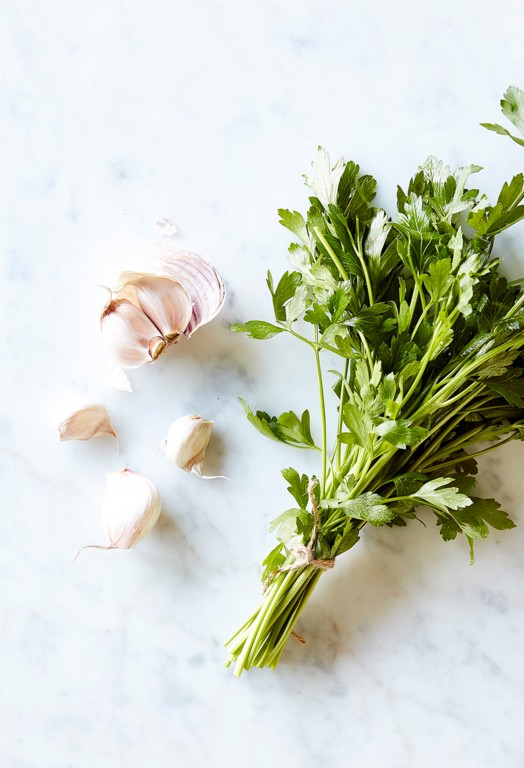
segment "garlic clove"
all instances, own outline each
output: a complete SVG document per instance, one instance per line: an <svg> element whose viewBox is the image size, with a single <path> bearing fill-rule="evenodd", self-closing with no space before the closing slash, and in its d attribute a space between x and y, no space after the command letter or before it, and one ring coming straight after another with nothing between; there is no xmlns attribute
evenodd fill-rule
<svg viewBox="0 0 524 768"><path fill-rule="evenodd" d="M134 546L150 532L158 520L161 512L161 502L159 494L153 483L145 477L128 469L106 474L106 489L101 512L101 519L102 525L109 539L109 545L88 545L81 548L77 553L73 561L74 563L82 550L89 548L109 550L114 549L128 549Z"/></svg>
<svg viewBox="0 0 524 768"><path fill-rule="evenodd" d="M60 423L58 427L58 441L77 440L85 441L97 436L113 436L118 441L116 433L114 429L107 409L101 403L92 403L78 408L73 411L64 419Z"/></svg>
<svg viewBox="0 0 524 768"><path fill-rule="evenodd" d="M140 308L131 303L128 299L112 299L103 310L100 320L102 341L108 350L114 362L125 368L137 367L156 359L167 344L156 327Z"/></svg>
<svg viewBox="0 0 524 768"><path fill-rule="evenodd" d="M191 319L184 332L187 337L191 336L197 328L211 321L220 311L224 303L226 293L223 280L215 268L198 254L176 248L170 245L159 242L153 246L153 265L159 273L173 278L180 283L189 295L193 305Z"/></svg>
<svg viewBox="0 0 524 768"><path fill-rule="evenodd" d="M102 525L109 538L108 549L119 548L129 549L135 545L150 532L158 520L161 510L161 502L159 494L153 483L145 477L128 469L106 474L107 481L106 490L101 513Z"/></svg>
<svg viewBox="0 0 524 768"><path fill-rule="evenodd" d="M125 281L125 289L133 288L136 293L136 303L161 333L168 342L172 343L178 339L185 330L192 316L192 307L191 300L187 292L180 283L170 277L141 273L123 273L122 277Z"/></svg>
<svg viewBox="0 0 524 768"><path fill-rule="evenodd" d="M177 419L171 424L166 437L160 447L165 454L166 458L185 471L193 473L204 479L216 479L221 476L212 477L203 475L203 467L206 451L211 435L214 422L197 415L188 415Z"/></svg>
<svg viewBox="0 0 524 768"><path fill-rule="evenodd" d="M195 466L202 466L206 449L210 439L213 422L196 415L188 415L177 419L171 424L163 445L163 449L167 459L186 471L191 472Z"/></svg>

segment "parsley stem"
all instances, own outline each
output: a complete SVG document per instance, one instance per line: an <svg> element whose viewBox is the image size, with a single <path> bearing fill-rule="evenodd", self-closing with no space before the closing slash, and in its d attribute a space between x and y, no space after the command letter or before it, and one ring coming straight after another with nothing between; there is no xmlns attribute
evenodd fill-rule
<svg viewBox="0 0 524 768"><path fill-rule="evenodd" d="M427 309L427 307L422 283L416 271L413 275L416 287L419 294L423 311L424 313Z"/></svg>
<svg viewBox="0 0 524 768"><path fill-rule="evenodd" d="M420 326L424 320L429 310L432 306L432 302L423 307L422 311L418 320L413 330L414 331L410 331L412 338L415 338ZM413 296L416 296L416 292L414 292Z"/></svg>
<svg viewBox="0 0 524 768"><path fill-rule="evenodd" d="M359 495L364 487L369 483L370 477L370 470L372 466L373 462L373 458L369 457L363 466L360 466L358 472L355 472L355 477L359 477L359 479L352 491L352 495L355 497ZM371 478L375 475L371 474Z"/></svg>
<svg viewBox="0 0 524 768"><path fill-rule="evenodd" d="M320 486L320 492L322 498L324 496L327 476L327 430L326 417L325 400L322 371L318 346L314 346L314 350L316 365L319 393L321 421L322 435L322 468ZM315 340L318 341L318 327L315 327Z"/></svg>
<svg viewBox="0 0 524 768"><path fill-rule="evenodd" d="M452 411L434 425L430 430L426 438L426 442L433 433L441 430L435 440L431 442L415 464L414 469L416 470L429 456L433 455L440 446L445 437L464 419L465 414L468 410L464 406L476 397L476 393L467 398L462 402Z"/></svg>
<svg viewBox="0 0 524 768"><path fill-rule="evenodd" d="M318 227L314 227L314 232L316 236L322 244L335 264L343 280L347 281L349 278L348 274L333 250Z"/></svg>
<svg viewBox="0 0 524 768"><path fill-rule="evenodd" d="M374 363L371 353L364 334L360 331L357 332L359 336L366 355L367 360L369 365L370 373L371 374L373 373Z"/></svg>
<svg viewBox="0 0 524 768"><path fill-rule="evenodd" d="M468 454L468 458L473 458L489 452L509 442L518 438L518 434L513 434L502 440L491 444L485 448L475 452ZM456 465L457 461L455 458L450 460L436 465L431 465L431 471L437 471L441 469Z"/></svg>
<svg viewBox="0 0 524 768"><path fill-rule="evenodd" d="M507 313L505 318L508 318L514 315L521 307L524 302L524 293L523 293Z"/></svg>
<svg viewBox="0 0 524 768"><path fill-rule="evenodd" d="M434 336L430 342L426 353L420 362L419 369L417 374L409 390L402 400L401 409L409 402L413 394L416 390L426 370L427 366L431 360L433 355Z"/></svg>
<svg viewBox="0 0 524 768"><path fill-rule="evenodd" d="M368 269L362 252L362 248L359 230L359 222L357 218L356 224L357 232L358 248L350 230L348 229L349 236L353 247L358 257L364 276L368 294L369 304L371 307L374 303L374 298Z"/></svg>
<svg viewBox="0 0 524 768"><path fill-rule="evenodd" d="M303 342L315 350L317 350L317 343L315 343L293 330L290 326L286 326L285 330L296 338Z"/></svg>
<svg viewBox="0 0 524 768"><path fill-rule="evenodd" d="M349 370L350 360L346 359L345 361L343 377L341 384L340 399L338 412L337 435L334 452L333 451L332 462L334 462L338 471L340 469L341 449L342 445L338 437L342 430L343 424L343 412L346 393L346 387L348 374Z"/></svg>
<svg viewBox="0 0 524 768"><path fill-rule="evenodd" d="M467 387L458 392L457 394L449 398L445 401L440 403L439 406L441 408L446 408L453 404L459 400L464 398L464 394L472 392L478 389L478 383L474 381Z"/></svg>
<svg viewBox="0 0 524 768"><path fill-rule="evenodd" d="M480 441L480 435L485 428L483 425L476 427L464 434L462 434L454 440L445 443L445 447L439 450L439 445L442 443L443 437L439 439L434 448L424 460L420 460L414 465L422 471L424 467L431 467L433 470L433 462L438 459L450 456L459 451L464 450L465 446ZM456 456L454 461L456 464Z"/></svg>

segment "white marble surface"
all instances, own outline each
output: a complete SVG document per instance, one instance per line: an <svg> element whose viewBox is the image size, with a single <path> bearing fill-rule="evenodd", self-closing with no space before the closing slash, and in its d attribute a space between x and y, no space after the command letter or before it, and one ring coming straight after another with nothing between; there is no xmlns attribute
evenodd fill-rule
<svg viewBox="0 0 524 768"><path fill-rule="evenodd" d="M524 151L477 126L481 120L498 120L498 99L508 83L524 86L521 2L318 2L162 1L2 0L0 127L1 346L0 731L1 768L118 768L228 766L441 768L511 768L524 765L522 718L524 687L523 447L513 445L483 462L481 488L502 500L522 526L479 545L473 569L464 543L443 544L433 527L367 531L361 544L324 577L298 627L308 646L290 645L277 672L255 670L238 680L224 666L223 642L252 609L259 596L259 564L272 542L266 522L288 502L278 469L298 460L291 449L267 443L244 420L236 395L269 410L310 406L315 394L308 361L280 337L265 345L229 334L231 320L271 317L264 272L284 270L288 237L277 222L276 207L304 208L307 192L300 181L320 143L379 177L381 202L392 206L395 190L430 152L454 164L479 163L486 169L478 179L489 194L523 165ZM162 216L177 222L180 245L202 252L220 269L228 283L228 303L219 319L154 366L133 373L134 395L119 393L103 384L104 356L97 337L95 315L102 298L99 286L121 267L145 265ZM164 501L164 517L150 536L131 552L87 551L72 565L78 547L102 539L98 519L106 472L126 465L155 481ZM229 475L230 482L205 483L175 470L156 449L172 418L195 410L217 421L208 469ZM89 394L106 402L121 436L122 452L116 459L111 441L56 444L53 414L62 397ZM500 244L510 275L524 271L523 227Z"/></svg>

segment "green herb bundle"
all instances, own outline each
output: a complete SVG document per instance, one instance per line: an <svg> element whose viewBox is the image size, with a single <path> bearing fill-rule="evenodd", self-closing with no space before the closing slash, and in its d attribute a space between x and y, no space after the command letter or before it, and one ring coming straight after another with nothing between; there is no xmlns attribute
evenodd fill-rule
<svg viewBox="0 0 524 768"><path fill-rule="evenodd" d="M468 182L480 168L472 165L455 172L431 156L397 197L398 211L393 218L373 205L377 184L370 175L360 175L358 165L340 160L332 167L328 154L319 148L314 177L305 179L313 191L307 215L280 209L281 223L295 235L288 254L292 267L277 282L267 273L276 323L255 320L232 327L258 340L285 333L310 348L318 381L321 437L313 439L308 410L299 416L291 410L275 417L242 404L251 423L268 438L321 453L318 477L308 477L291 467L282 471L294 504L270 524L279 541L264 561L262 600L252 616L227 643L236 676L253 666L275 668L297 620L322 573L358 542L362 526L405 526L422 504L433 511L440 534L447 541L465 535L473 558L474 543L487 537L491 528L502 530L515 526L496 500L475 496L476 456L524 435L524 294L520 281L509 283L499 272L499 260L491 257L495 236L524 217L524 179L522 173L505 183L494 206ZM336 439L329 447L323 358L327 352L341 361L333 372L337 406L333 416ZM524 93L511 87L502 102L504 112L524 135ZM509 133L500 126L487 124L489 129Z"/></svg>

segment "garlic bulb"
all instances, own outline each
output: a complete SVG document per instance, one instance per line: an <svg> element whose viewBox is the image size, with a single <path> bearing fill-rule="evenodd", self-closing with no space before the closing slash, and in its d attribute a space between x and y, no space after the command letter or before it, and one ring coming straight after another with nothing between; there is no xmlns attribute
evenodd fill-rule
<svg viewBox="0 0 524 768"><path fill-rule="evenodd" d="M187 472L192 472L201 477L205 477L202 472L205 454L212 432L213 422L200 416L194 415L188 415L176 419L171 425L161 447L168 459Z"/></svg>
<svg viewBox="0 0 524 768"><path fill-rule="evenodd" d="M61 421L58 427L58 441L77 440L85 441L98 436L112 436L118 441L116 433L111 422L109 414L105 406L99 403L90 403L71 411L67 417Z"/></svg>
<svg viewBox="0 0 524 768"><path fill-rule="evenodd" d="M123 284L117 291L113 292L100 317L102 339L112 358L120 366L126 368L136 367L155 360L166 348L177 342L189 323L192 313L192 304L189 295L179 282L170 277L134 272L122 274Z"/></svg>
<svg viewBox="0 0 524 768"><path fill-rule="evenodd" d="M199 327L214 318L222 308L225 298L224 282L214 267L197 254L156 243L152 262L158 274L139 272L125 272L120 275L121 286L110 293L110 299L102 311L100 319L102 340L116 365L125 368L137 367L155 361L168 347L177 342L182 334L188 337Z"/></svg>

